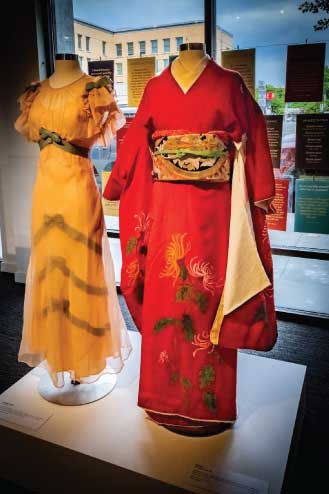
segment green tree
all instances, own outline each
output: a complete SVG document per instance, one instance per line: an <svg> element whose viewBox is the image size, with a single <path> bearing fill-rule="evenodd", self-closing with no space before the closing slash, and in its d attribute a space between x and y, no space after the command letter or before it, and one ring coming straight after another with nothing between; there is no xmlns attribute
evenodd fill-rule
<svg viewBox="0 0 329 494"><path fill-rule="evenodd" d="M321 12L329 13L329 0L315 0L314 2L304 1L298 8L304 13L312 13L317 14ZM329 26L329 18L325 17L325 18L319 20L313 27L315 31L326 30Z"/></svg>
<svg viewBox="0 0 329 494"><path fill-rule="evenodd" d="M273 92L274 96L273 100L271 100L271 109L273 114L284 114L285 104L284 100L285 96L285 89L280 87L276 87L272 85L268 84L264 87L266 87L266 92Z"/></svg>

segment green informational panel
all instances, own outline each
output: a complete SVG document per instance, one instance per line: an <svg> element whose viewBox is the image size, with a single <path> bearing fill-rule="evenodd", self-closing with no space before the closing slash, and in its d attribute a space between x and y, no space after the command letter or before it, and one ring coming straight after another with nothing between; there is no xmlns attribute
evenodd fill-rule
<svg viewBox="0 0 329 494"><path fill-rule="evenodd" d="M296 180L295 195L295 221L294 230L297 232L318 233L329 234L329 178L325 177L325 178L318 178L313 180L312 178Z"/></svg>

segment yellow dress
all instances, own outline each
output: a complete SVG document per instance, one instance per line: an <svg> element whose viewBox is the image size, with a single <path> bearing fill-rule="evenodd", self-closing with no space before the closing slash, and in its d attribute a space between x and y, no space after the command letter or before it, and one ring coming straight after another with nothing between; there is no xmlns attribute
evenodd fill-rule
<svg viewBox="0 0 329 494"><path fill-rule="evenodd" d="M119 372L131 349L128 333L119 306L115 286L113 265L105 229L100 195L94 178L92 165L88 156L71 153L61 145L61 139L73 145L73 149L89 149L99 139L105 141L111 138L117 129L123 125L125 119L117 106L110 88L103 81L84 74L80 79L62 88L52 88L48 80L31 85L19 99L21 113L15 123L15 128L30 141L40 142L40 128L44 135L45 146L41 149L32 203L31 254L27 276L22 339L18 359L34 367L43 362L46 366L55 386L60 387L64 385L64 372L70 372L70 378L84 382L92 382L105 372Z"/></svg>

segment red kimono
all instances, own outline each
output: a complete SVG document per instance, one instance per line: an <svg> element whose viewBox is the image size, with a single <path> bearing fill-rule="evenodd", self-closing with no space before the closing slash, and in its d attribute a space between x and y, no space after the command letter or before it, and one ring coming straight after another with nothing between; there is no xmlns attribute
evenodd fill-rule
<svg viewBox="0 0 329 494"><path fill-rule="evenodd" d="M121 146L112 174L104 192L104 197L113 200L120 199L120 235L123 261L121 277L121 288L135 322L142 335L142 355L138 404L160 423L195 428L218 422L233 422L236 418L236 369L238 348L266 350L272 349L277 337L272 284L272 261L265 220L265 211L256 205L274 197L274 178L263 115L238 74L220 67L211 58L206 67L187 93L183 92L168 68L148 83L138 110ZM225 315L222 321L217 345L209 337L223 292L228 259L231 213L232 180L217 182L161 181L153 178L151 152L154 148L155 136L182 132L202 135L215 131L228 143L232 173L234 166L234 143L241 143L243 134L247 136L246 151L244 166L252 238L263 269L270 281L266 287ZM238 264L238 275L251 266ZM239 286L239 277L234 286L226 287L230 292ZM253 286L253 276L247 276L247 285ZM242 246L244 238L237 240Z"/></svg>

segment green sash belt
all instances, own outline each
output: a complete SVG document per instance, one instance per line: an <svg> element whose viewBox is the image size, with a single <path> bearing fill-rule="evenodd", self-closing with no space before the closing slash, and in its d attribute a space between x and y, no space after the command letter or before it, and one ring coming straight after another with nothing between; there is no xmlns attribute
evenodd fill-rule
<svg viewBox="0 0 329 494"><path fill-rule="evenodd" d="M40 150L44 149L48 145L52 144L60 148L64 151L87 158L88 158L89 154L89 149L75 145L69 142L64 139L58 134L41 127L39 130L40 138L39 144Z"/></svg>

